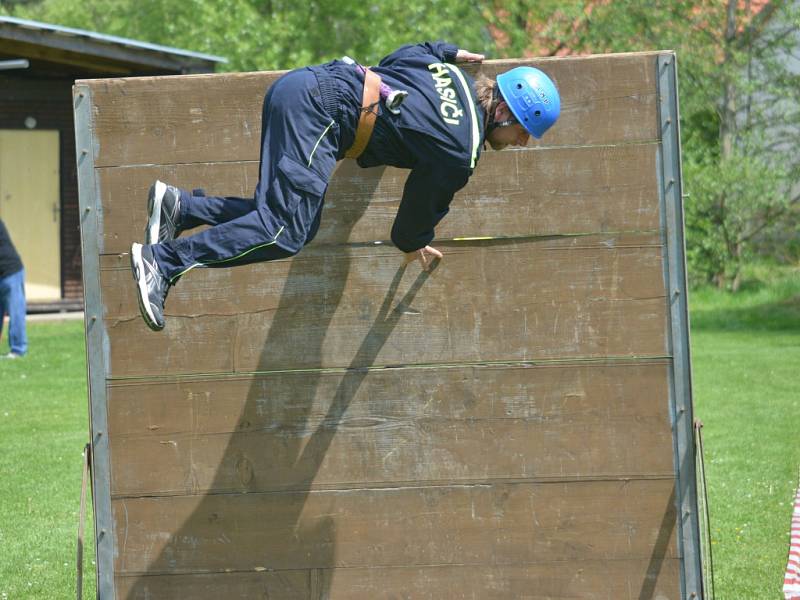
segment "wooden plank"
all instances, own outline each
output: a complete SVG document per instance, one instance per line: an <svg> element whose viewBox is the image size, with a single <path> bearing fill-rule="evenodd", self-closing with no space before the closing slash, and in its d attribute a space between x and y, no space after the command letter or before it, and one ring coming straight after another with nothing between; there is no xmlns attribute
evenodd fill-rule
<svg viewBox="0 0 800 600"><path fill-rule="evenodd" d="M577 364L537 367L483 367L436 369L399 369L337 373L279 373L248 378L129 385L110 388L109 405L112 465L112 496L122 496L333 488L506 479L558 480L673 475L672 436L668 412L667 361L606 365Z"/></svg>
<svg viewBox="0 0 800 600"><path fill-rule="evenodd" d="M646 560L677 557L673 480L615 482L587 482L564 484L491 484L443 487L415 487L352 491L328 491L114 499L115 573L120 575L203 572L231 569L238 571L300 569L454 565L522 565L540 562L631 559Z"/></svg>
<svg viewBox="0 0 800 600"><path fill-rule="evenodd" d="M377 415L387 419L461 419L466 421L508 418L545 421L580 416L599 418L612 413L620 418L643 418L666 417L668 401L664 387L670 368L670 360L522 365L441 366L437 368L380 369L364 373L364 380L348 389L347 417L353 419L366 419ZM129 437L181 433L204 434L259 431L274 428L275 423L304 423L315 426L329 419L330 403L348 384L349 372L319 371L314 373L290 372L163 380L112 381L108 387L108 424L110 437Z"/></svg>
<svg viewBox="0 0 800 600"><path fill-rule="evenodd" d="M672 474L672 437L668 422L654 419L607 419L596 422L581 419L544 425L524 419L503 419L495 421L421 421L392 423L376 417L360 423L346 419L336 425L322 426L312 431L291 431L194 436L181 435L114 440L112 444L112 496L124 496L234 492L256 492L312 488L358 489L363 486L457 482L516 479L537 481L652 476L667 477Z"/></svg>
<svg viewBox="0 0 800 600"><path fill-rule="evenodd" d="M660 52L642 52L638 53L612 54L567 58L552 58L488 61L479 68L467 67L469 73L482 72L491 78L513 67L530 65L544 70L555 82L561 98L561 115L557 124L540 140L531 139L530 146L558 146L616 144L661 139L657 119L657 58Z"/></svg>
<svg viewBox="0 0 800 600"><path fill-rule="evenodd" d="M98 167L130 165L193 163L259 160L261 110L264 92L282 72L234 73L173 77L146 77L79 81L91 88L97 153L94 164ZM542 142L549 146L595 145L643 142L659 139L657 124L656 53L522 61L492 61L481 67L469 69L474 75L480 69L490 75L520 65L533 65L546 69L559 87L562 98L562 115L558 124Z"/></svg>
<svg viewBox="0 0 800 600"><path fill-rule="evenodd" d="M665 356L666 308L660 246L616 247L613 236L578 246L582 239L554 240L551 249L538 250L538 240L510 241L451 249L433 274L422 272L416 264L402 268L397 250L379 247L354 248L335 254L306 253L290 261L276 261L239 269L194 270L171 292L166 304L167 324L164 332L152 333L141 322L128 268L101 272L110 354L110 377L157 376L168 374L384 366L388 365L622 356Z"/></svg>
<svg viewBox="0 0 800 600"><path fill-rule="evenodd" d="M550 600L554 598L565 598L589 600L639 600L643 598L676 599L680 596L680 560L667 558L652 560L599 560L575 562L546 562L532 565L498 566L481 565L384 568L231 573L130 577L117 577L118 595L129 600L148 600L152 598L162 598L196 600L226 598L267 598L271 600L396 600L403 599L426 600Z"/></svg>
<svg viewBox="0 0 800 600"><path fill-rule="evenodd" d="M96 167L144 164L162 164L258 160L261 130L261 112L265 91L283 72L237 73L103 79L75 82L89 86L93 105Z"/></svg>
<svg viewBox="0 0 800 600"><path fill-rule="evenodd" d="M632 146L530 149L522 151L486 152L468 185L453 200L450 213L437 228L437 238L547 235L625 231L653 231L659 229L659 201L655 173L657 144ZM132 241L140 240L146 218L146 195L151 183L158 178L188 189L203 188L210 194L251 198L258 179L257 162L226 162L98 169L100 195L103 205L103 253L128 253ZM387 240L403 192L407 171L394 168L360 169L354 161L346 160L339 163L328 190L321 229L313 245L368 242Z"/></svg>

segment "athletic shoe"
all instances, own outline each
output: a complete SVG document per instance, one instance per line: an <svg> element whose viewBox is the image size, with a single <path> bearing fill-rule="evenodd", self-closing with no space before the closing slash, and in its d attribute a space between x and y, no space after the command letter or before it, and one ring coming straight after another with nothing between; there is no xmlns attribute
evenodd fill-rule
<svg viewBox="0 0 800 600"><path fill-rule="evenodd" d="M19 354L15 352L10 352L6 354L1 356L0 357L0 358L5 359L15 359L20 358L24 355Z"/></svg>
<svg viewBox="0 0 800 600"><path fill-rule="evenodd" d="M145 244L152 244L161 243L173 240L180 234L181 230L179 222L180 218L180 189L157 180L150 188L148 196L148 221L145 231Z"/></svg>
<svg viewBox="0 0 800 600"><path fill-rule="evenodd" d="M145 245L134 243L131 248L131 266L134 279L137 285L137 295L141 314L147 325L154 331L161 331L164 327L164 303L170 286L169 281L160 271L150 245Z"/></svg>

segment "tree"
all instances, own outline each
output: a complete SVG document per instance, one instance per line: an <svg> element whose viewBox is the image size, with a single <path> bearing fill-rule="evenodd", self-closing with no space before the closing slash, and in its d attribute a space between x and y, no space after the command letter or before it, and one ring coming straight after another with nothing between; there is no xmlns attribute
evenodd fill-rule
<svg viewBox="0 0 800 600"><path fill-rule="evenodd" d="M360 3L349 0L312 0L302 3L285 0L95 0L0 0L2 13L226 56L228 70L287 69L349 55L370 65L401 44L430 39L450 39L459 45L505 56L555 55L673 48L678 52L686 203L688 257L692 278L736 290L740 286L742 264L766 238L790 238L800 218L800 153L796 152L800 135L800 35L800 4L795 0L656 0L646 3L636 0L461 0L439 1L407 0L400 4Z"/></svg>
<svg viewBox="0 0 800 600"><path fill-rule="evenodd" d="M225 69L236 71L287 69L334 59L346 54L366 64L373 64L400 45L433 39L448 39L466 47L483 48L491 41L477 4L464 0L435 1L409 0L399 4L354 2L346 0L310 0L303 2L284 0L228 0L224 3L213 0L94 0L90 2L79 0L0 0L0 12L37 20L224 56L230 60Z"/></svg>
<svg viewBox="0 0 800 600"><path fill-rule="evenodd" d="M800 47L798 3L787 0L702 0L690 3L677 0L655 0L646 4L638 0L600 0L593 2L563 2L542 20L542 3L520 1L510 4L492 23L493 31L508 42L505 50L516 55L532 52L546 54L675 49L678 55L680 81L685 190L689 195L686 203L688 255L693 278L736 290L741 282L741 267L760 239L779 230L796 227L800 190L794 184L800 174L800 154L795 151L800 133L800 82L797 64ZM529 41L513 33L524 29Z"/></svg>

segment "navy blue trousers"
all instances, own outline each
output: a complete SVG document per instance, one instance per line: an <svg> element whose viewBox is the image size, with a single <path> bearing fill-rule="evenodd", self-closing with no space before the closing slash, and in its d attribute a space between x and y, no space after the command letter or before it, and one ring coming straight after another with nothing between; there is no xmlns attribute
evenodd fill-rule
<svg viewBox="0 0 800 600"><path fill-rule="evenodd" d="M188 229L203 224L213 225L209 229L152 247L160 269L172 282L195 266L228 267L292 256L311 240L318 230L326 188L336 164L342 143L350 140L347 122L342 140L341 114L333 116L323 105L317 75L310 67L287 73L272 85L265 97L262 114L261 149L259 179L253 199L213 196L198 196L181 189L180 229ZM357 123L357 103L350 119Z"/></svg>

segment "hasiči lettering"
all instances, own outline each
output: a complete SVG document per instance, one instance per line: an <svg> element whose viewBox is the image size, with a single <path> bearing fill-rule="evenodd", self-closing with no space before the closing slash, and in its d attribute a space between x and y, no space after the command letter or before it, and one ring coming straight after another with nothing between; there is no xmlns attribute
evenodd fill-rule
<svg viewBox="0 0 800 600"><path fill-rule="evenodd" d="M442 63L432 63L427 68L433 72L431 74L438 94L442 102L440 106L440 111L444 121L449 124L456 125L460 124L460 118L464 116L464 111L459 105L457 95L447 67Z"/></svg>

